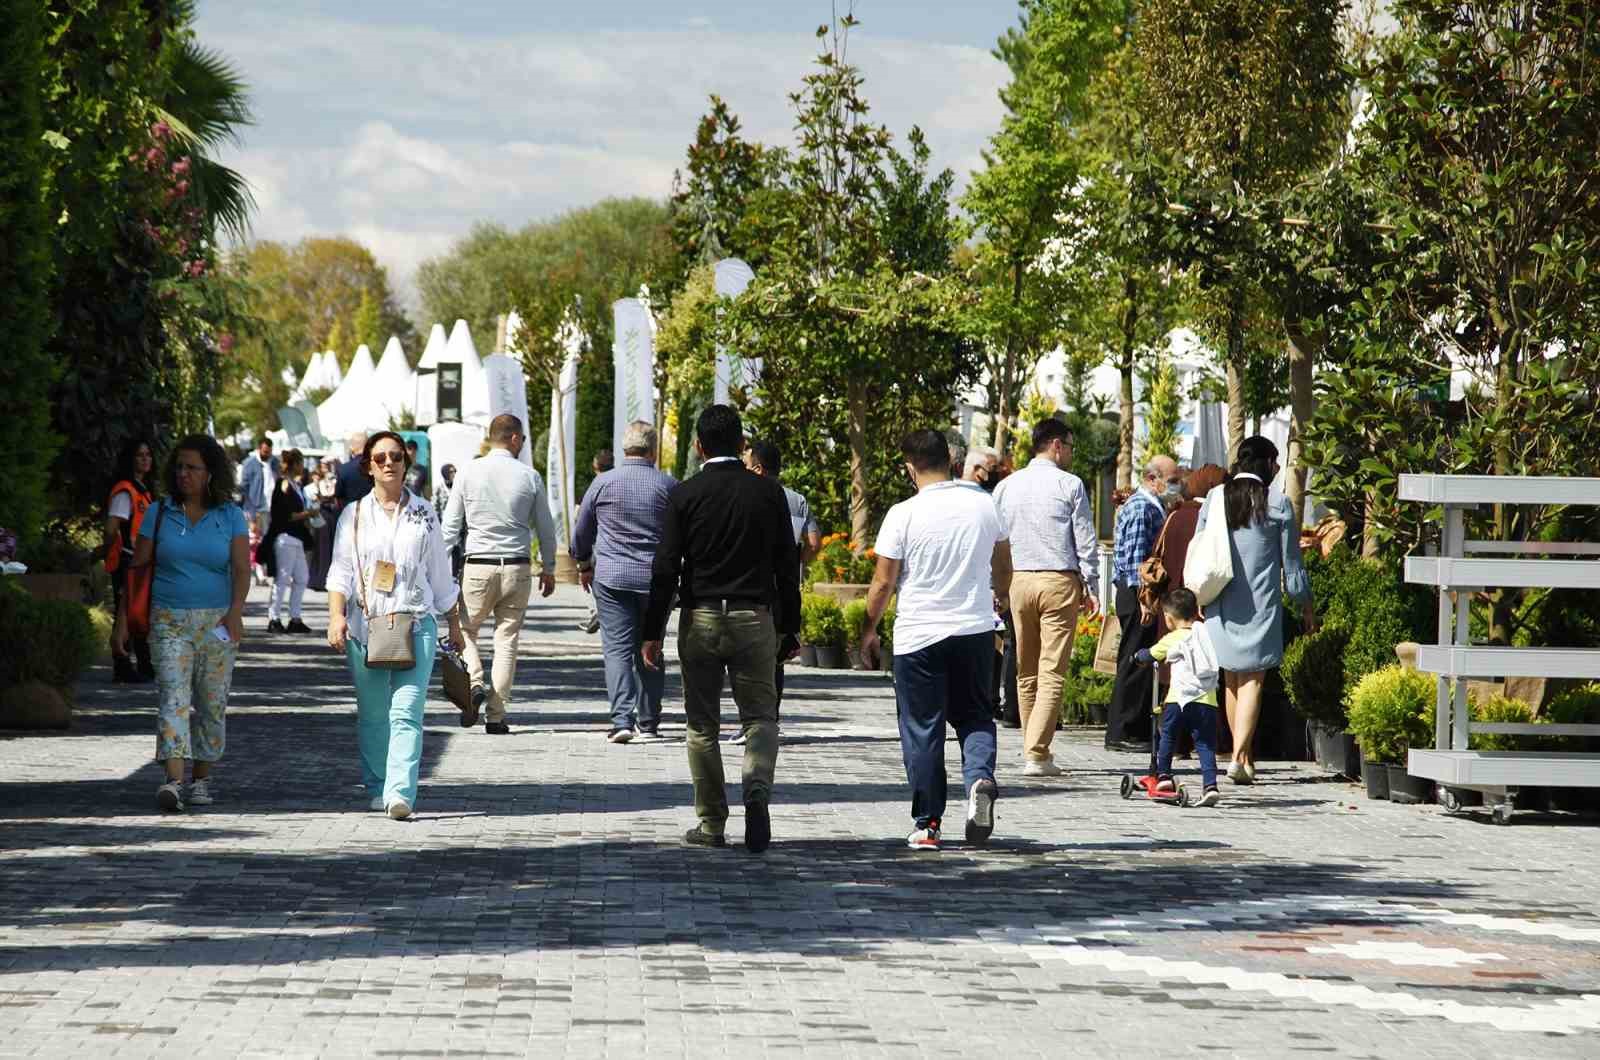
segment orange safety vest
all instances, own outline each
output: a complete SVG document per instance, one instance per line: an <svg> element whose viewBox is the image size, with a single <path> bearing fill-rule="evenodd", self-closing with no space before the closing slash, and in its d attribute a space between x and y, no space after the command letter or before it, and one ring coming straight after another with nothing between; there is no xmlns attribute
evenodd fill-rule
<svg viewBox="0 0 1600 1060"><path fill-rule="evenodd" d="M114 498L120 491L129 494L131 512L122 539L109 544L104 561L106 571L113 574L120 568L124 552L131 558L135 541L138 537L142 519L153 499L150 491L132 480L123 480L114 485L109 498Z"/></svg>

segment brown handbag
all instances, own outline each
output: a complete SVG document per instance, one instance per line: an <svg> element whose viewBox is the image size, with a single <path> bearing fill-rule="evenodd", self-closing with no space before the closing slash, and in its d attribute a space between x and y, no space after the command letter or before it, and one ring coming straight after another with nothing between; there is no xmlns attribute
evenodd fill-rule
<svg viewBox="0 0 1600 1060"><path fill-rule="evenodd" d="M414 617L410 612L390 613L375 621L367 610L364 569L359 549L360 512L362 502L357 501L354 530L354 549L358 578L358 604L367 618L368 634L364 664L370 669L407 670L415 667L416 661L412 637Z"/></svg>
<svg viewBox="0 0 1600 1060"><path fill-rule="evenodd" d="M1171 576L1165 565L1165 548L1168 530L1171 524L1170 513L1165 521L1149 556L1138 567L1140 583L1137 594L1141 609L1150 613L1157 612L1161 598L1170 588Z"/></svg>

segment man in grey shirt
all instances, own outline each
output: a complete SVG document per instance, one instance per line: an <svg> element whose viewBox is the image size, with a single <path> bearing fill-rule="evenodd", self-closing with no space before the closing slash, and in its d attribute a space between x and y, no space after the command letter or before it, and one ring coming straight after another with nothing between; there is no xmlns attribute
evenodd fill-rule
<svg viewBox="0 0 1600 1060"><path fill-rule="evenodd" d="M635 420L624 429L622 463L595 478L584 495L575 522L571 552L580 569L580 583L593 594L602 633L605 678L612 719L609 740L615 744L658 739L665 679L664 669L644 667L641 656L644 611L649 599L653 559L660 539L668 495L677 481L657 468L658 435L652 424Z"/></svg>
<svg viewBox="0 0 1600 1060"><path fill-rule="evenodd" d="M489 431L490 451L457 472L445 513L443 531L446 548L464 544L465 563L461 589L462 625L466 635L465 657L473 686L473 708L461 716L464 728L475 724L477 706L487 699L486 733L508 734L505 714L515 673L518 643L532 584L530 529L538 534L543 570L539 577L541 595L548 598L555 589L556 531L541 475L518 460L526 439L520 418L505 413L491 420ZM483 666L476 643L478 629L492 613L495 619L492 686L485 695Z"/></svg>

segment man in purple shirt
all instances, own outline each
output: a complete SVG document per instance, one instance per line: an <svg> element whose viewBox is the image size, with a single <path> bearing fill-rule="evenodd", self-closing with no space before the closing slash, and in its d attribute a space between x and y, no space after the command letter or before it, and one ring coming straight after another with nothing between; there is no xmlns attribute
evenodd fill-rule
<svg viewBox="0 0 1600 1060"><path fill-rule="evenodd" d="M627 426L623 438L623 460L615 468L596 477L582 499L573 533L571 552L580 569L580 584L593 595L600 619L605 678L613 723L608 737L613 744L657 740L665 680L664 670L643 667L640 653L654 557L660 539L667 498L677 480L655 468L659 440L652 424L637 420Z"/></svg>

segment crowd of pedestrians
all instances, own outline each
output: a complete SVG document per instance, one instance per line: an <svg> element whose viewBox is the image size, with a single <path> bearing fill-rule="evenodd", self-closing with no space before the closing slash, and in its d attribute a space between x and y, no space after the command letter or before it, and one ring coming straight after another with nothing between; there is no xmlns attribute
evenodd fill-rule
<svg viewBox="0 0 1600 1060"><path fill-rule="evenodd" d="M216 440L194 435L177 443L158 487L151 443L130 443L119 462L106 510L106 558L118 604L113 640L116 680L156 679L159 704L157 755L167 772L157 802L167 811L212 802L211 771L225 749L225 709L254 567L271 575L267 632L311 633L301 611L306 588L326 585L328 644L346 655L357 705L356 744L369 808L403 821L416 809L427 690L439 649L462 655L468 683L460 724L508 734L521 629L536 580L542 597L554 593L557 531L541 475L519 459L528 441L521 420L506 414L491 421L484 455L459 468L445 464L435 497L416 445L390 430L350 437L345 461L308 467L303 453L261 441L237 473ZM1098 614L1100 549L1087 485L1074 473L1072 431L1053 417L1032 429L1030 462L1014 472L992 448L957 449L937 430L912 431L901 446L911 497L889 509L879 529L860 655L871 668L884 650L877 628L892 601L897 609L892 664L902 756L911 796L910 848L939 849L947 804L946 727L960 745L965 840L981 846L996 827L996 722L1022 729L1022 776L1061 775L1051 749L1081 613ZM782 452L769 442L748 439L734 409L714 404L695 423L696 474L680 482L658 468L659 435L648 421L628 424L617 464L601 465L578 506L569 548L601 638L611 744L660 741L665 677L663 638L674 611L696 825L684 837L690 846L725 847L729 814L722 757L722 692L728 688L737 716L746 849L760 853L770 842L785 664L799 653L800 580L822 537L805 497L781 483ZM1282 661L1283 594L1299 602L1308 628L1316 622L1290 505L1271 484L1279 470L1273 443L1258 437L1243 441L1231 473L1211 464L1185 473L1169 456L1151 459L1115 518L1110 604L1121 631L1106 743L1111 750L1154 754L1157 792L1173 790L1172 760L1190 740L1201 762L1203 806L1218 802L1218 710L1225 711L1234 754L1226 775L1241 785L1254 779L1253 741L1265 672ZM1182 580L1186 553L1211 520L1226 521L1233 576L1204 610ZM493 661L485 668L476 633L493 617Z"/></svg>

